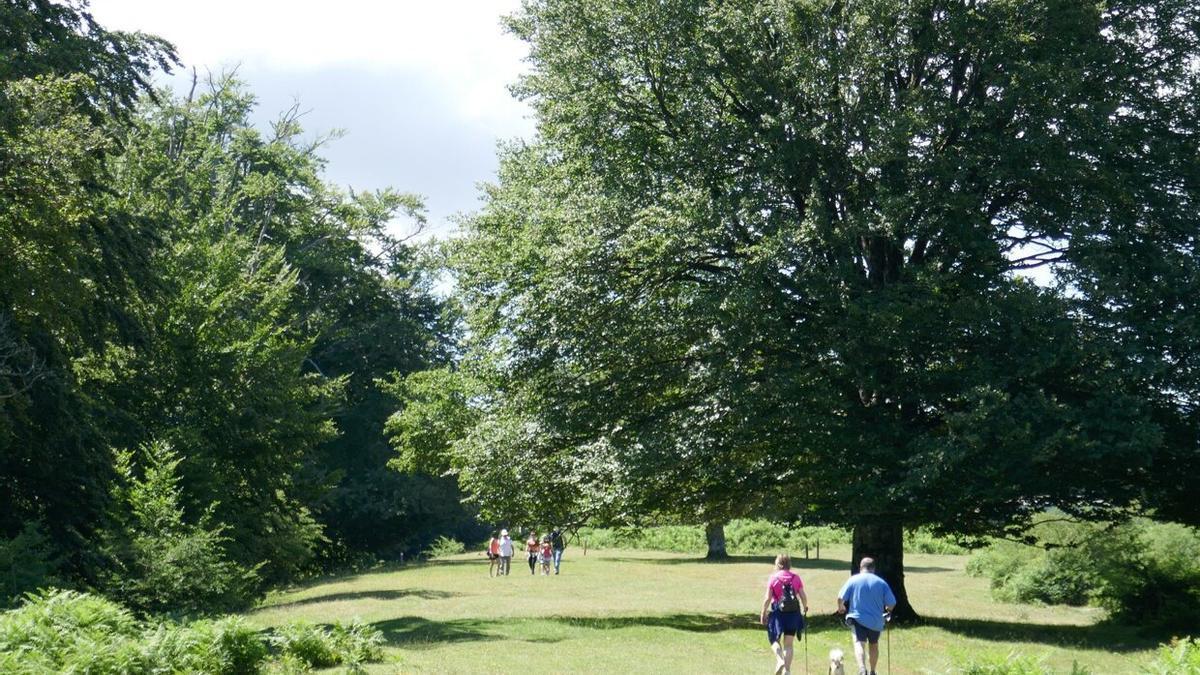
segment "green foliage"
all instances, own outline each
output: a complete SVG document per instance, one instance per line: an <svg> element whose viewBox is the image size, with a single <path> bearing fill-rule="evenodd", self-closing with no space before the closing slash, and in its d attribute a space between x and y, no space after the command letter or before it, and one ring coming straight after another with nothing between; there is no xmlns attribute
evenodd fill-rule
<svg viewBox="0 0 1200 675"><path fill-rule="evenodd" d="M383 637L380 631L355 620L347 624L337 622L328 628L301 622L290 623L276 629L271 639L272 643L286 662L312 668L325 668L337 665L346 665L353 669L382 658Z"/></svg>
<svg viewBox="0 0 1200 675"><path fill-rule="evenodd" d="M444 536L440 536L422 553L428 558L435 558L446 557L463 553L465 551L465 547L463 543L455 539Z"/></svg>
<svg viewBox="0 0 1200 675"><path fill-rule="evenodd" d="M1200 675L1200 638L1174 639L1170 644L1161 645L1156 659L1143 670L1153 675Z"/></svg>
<svg viewBox="0 0 1200 675"><path fill-rule="evenodd" d="M1146 628L1160 628L1192 634L1200 631L1200 532L1193 528L1176 524L1164 524L1135 520L1116 528L1106 536L1091 539L1083 550L1088 566L1093 568L1096 581L1095 599L1098 604L1108 610L1111 620L1128 625Z"/></svg>
<svg viewBox="0 0 1200 675"><path fill-rule="evenodd" d="M278 652L286 658L294 659L308 667L321 668L331 667L340 663L340 657L330 634L326 629L310 623L294 622L276 628L271 639L273 645Z"/></svg>
<svg viewBox="0 0 1200 675"><path fill-rule="evenodd" d="M904 539L904 548L905 552L953 555L960 555L968 553L969 549L960 542L950 537L939 535L926 528L917 528L905 532Z"/></svg>
<svg viewBox="0 0 1200 675"><path fill-rule="evenodd" d="M397 375L390 381L381 383L385 390L398 400L402 407L387 420L386 430L399 455L390 463L396 469L408 472L440 473L454 465L449 451L453 442L463 437L477 420L477 413L468 404L473 385L463 373L445 368L412 373L402 378Z"/></svg>
<svg viewBox="0 0 1200 675"><path fill-rule="evenodd" d="M994 597L1004 601L1082 605L1097 604L1108 610L1110 620L1142 629L1165 628L1190 631L1200 629L1200 535L1192 528L1137 519L1106 528L1097 525L1057 523L1039 529L1039 547L1009 542L997 542L972 556L967 566L968 573L990 577Z"/></svg>
<svg viewBox="0 0 1200 675"><path fill-rule="evenodd" d="M229 559L224 548L228 541L223 527L211 523L213 508L205 510L194 524L187 521L181 503L178 470L181 459L166 443L156 442L143 449L141 465L144 473L142 477L133 476L132 454L119 455L118 466L124 482L115 501L122 514L116 518L117 528L111 535L111 553L117 566L104 582L109 593L139 611L152 613L171 612L195 614L245 607L250 601L258 579L255 570L243 568Z"/></svg>
<svg viewBox="0 0 1200 675"><path fill-rule="evenodd" d="M51 543L37 523L29 523L15 538L4 540L0 538L0 608L15 602L20 596L55 583L54 573L59 563Z"/></svg>
<svg viewBox="0 0 1200 675"><path fill-rule="evenodd" d="M816 526L791 526L758 519L740 519L732 521L725 526L727 552L734 554L773 554L784 550L798 556L807 545L814 553L818 541L821 545L850 544L850 532L840 528ZM668 551L686 553L705 552L707 544L703 527L695 526L672 525L660 526L614 528L580 528L577 539L587 542L589 548L605 548Z"/></svg>
<svg viewBox="0 0 1200 675"><path fill-rule="evenodd" d="M83 672L104 675L149 675L162 672L229 673L247 674L259 672L268 655L265 643L242 619L233 618L182 625L163 624L148 626L139 623L130 612L115 603L92 595L50 590L29 597L21 607L0 615L0 664L13 665L12 673Z"/></svg>
<svg viewBox="0 0 1200 675"><path fill-rule="evenodd" d="M996 654L972 657L960 658L952 672L956 675L1053 675L1052 671L1042 664L1039 659L1014 653L1003 655ZM1089 675L1089 670L1075 663L1069 671L1069 675Z"/></svg>
<svg viewBox="0 0 1200 675"><path fill-rule="evenodd" d="M250 674L260 672L269 655L267 644L256 629L250 626L241 617L228 617L223 619L199 621L181 626L161 625L142 636L147 663L169 668L174 672L225 673Z"/></svg>
<svg viewBox="0 0 1200 675"><path fill-rule="evenodd" d="M890 0L822 6L804 2L658 0L530 0L508 25L531 46L530 71L517 88L536 111L538 136L503 149L498 180L450 255L470 327L465 368L487 387L476 400L480 421L452 447L461 484L486 508L508 507L504 489L533 482L552 496L548 503L512 507L516 518L629 523L631 514L660 513L684 523L763 515L856 526L893 515L895 529L925 525L961 535L1019 534L1032 516L1054 506L1081 518L1117 518L1155 498L1142 477L1196 462L1196 308L1197 228L1194 134L1200 127L1197 109L1195 3L1178 0L1065 5L1056 1L938 6ZM1162 277L1144 278L1126 261L1157 259ZM1034 284L1029 270L1079 284ZM1142 324L1156 326L1153 343L1132 338ZM1178 489L1187 470L1163 479Z"/></svg>
<svg viewBox="0 0 1200 675"><path fill-rule="evenodd" d="M1087 605L1093 601L1097 583L1091 566L1078 560L1082 552L1072 548L1057 548L1046 550L1012 542L996 542L970 559L967 566L968 573L977 576L987 576L990 580L993 596L1000 601L1076 605Z"/></svg>
<svg viewBox="0 0 1200 675"><path fill-rule="evenodd" d="M96 115L103 111L120 114L132 108L138 96L149 90L152 77L159 69L169 70L176 62L173 45L153 35L106 30L93 19L84 0L69 2L51 2L44 0L26 0L0 5L0 24L6 27L0 37L0 82L46 75L87 74L94 84L79 101Z"/></svg>
<svg viewBox="0 0 1200 675"><path fill-rule="evenodd" d="M77 672L101 675L153 675L166 672L223 675L250 675L264 671L270 656L268 639L239 616L181 624L143 624L118 604L96 596L66 591L49 590L29 596L21 607L0 615L0 667L6 673L27 674L54 672ZM292 671L341 665L357 669L382 657L383 634L371 627L356 621L324 628L294 623L277 630L269 641L280 654L282 669Z"/></svg>

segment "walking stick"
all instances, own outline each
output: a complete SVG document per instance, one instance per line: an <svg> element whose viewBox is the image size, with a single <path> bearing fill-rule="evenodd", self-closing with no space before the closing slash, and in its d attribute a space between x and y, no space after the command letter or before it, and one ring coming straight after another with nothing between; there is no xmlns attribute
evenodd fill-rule
<svg viewBox="0 0 1200 675"><path fill-rule="evenodd" d="M887 651L887 671L888 675L891 675L890 660L890 622L892 617L890 613L884 613L885 623L886 643Z"/></svg>
<svg viewBox="0 0 1200 675"><path fill-rule="evenodd" d="M808 628L807 614L803 615L804 627L803 639L804 641L805 665L805 674L808 675L809 671L808 642L807 638Z"/></svg>

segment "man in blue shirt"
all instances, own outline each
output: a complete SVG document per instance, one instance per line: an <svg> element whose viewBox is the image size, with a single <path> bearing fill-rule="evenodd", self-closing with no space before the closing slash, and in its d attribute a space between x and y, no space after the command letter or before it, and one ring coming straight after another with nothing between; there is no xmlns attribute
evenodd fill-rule
<svg viewBox="0 0 1200 675"><path fill-rule="evenodd" d="M868 674L865 662L865 647L869 644L869 675L876 675L876 667L878 660L878 641L881 633L885 628L885 613L890 612L896 603L896 598L886 582L874 573L875 561L865 556L860 562L860 572L852 576L845 582L838 595L838 612L846 614L846 623L852 630L855 653L860 675Z"/></svg>

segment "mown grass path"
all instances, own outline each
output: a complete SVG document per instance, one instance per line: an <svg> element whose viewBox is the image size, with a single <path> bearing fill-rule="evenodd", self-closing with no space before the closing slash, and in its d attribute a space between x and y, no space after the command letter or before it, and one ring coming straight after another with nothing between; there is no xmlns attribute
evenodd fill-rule
<svg viewBox="0 0 1200 675"><path fill-rule="evenodd" d="M507 578L488 578L486 561L477 553L395 569L332 579L268 599L250 618L264 628L298 619L322 624L357 617L382 629L388 642L388 662L374 665L371 672L436 673L766 673L773 667L763 630L756 623L765 581L772 569L770 557L736 557L729 563L711 564L688 556L654 552L590 551L586 557L577 548L568 549L561 576L531 576L522 558ZM945 672L957 659L989 653L1019 652L1042 657L1050 668L1067 671L1075 660L1095 674L1133 673L1150 660L1155 642L1116 627L1095 625L1099 610L1000 604L990 600L986 581L965 576L963 556L908 555L908 591L925 624L896 630L891 635L891 673ZM813 606L808 649L809 673L825 673L830 647L849 649L848 633L832 616L835 594L847 575L846 550L823 550L834 559L796 561ZM805 672L803 647L799 643L793 675ZM886 661L881 659L880 674L886 673Z"/></svg>

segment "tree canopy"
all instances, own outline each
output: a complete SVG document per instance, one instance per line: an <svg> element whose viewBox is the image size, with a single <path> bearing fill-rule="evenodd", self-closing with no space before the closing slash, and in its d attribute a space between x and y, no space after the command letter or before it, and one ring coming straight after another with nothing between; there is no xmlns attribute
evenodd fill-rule
<svg viewBox="0 0 1200 675"><path fill-rule="evenodd" d="M461 442L455 458L466 475L499 465L604 468L578 472L564 500L623 505L609 513L674 513L688 518L723 509L856 526L855 557L867 550L881 557L882 572L902 588L901 527L923 524L962 534L1018 532L1031 515L1052 507L1093 519L1157 505L1146 482L1166 465L1193 467L1197 457L1194 293L1200 262L1196 201L1200 9L1179 0L1109 3L932 1L631 2L536 0L511 20L511 29L530 44L532 71L516 89L537 111L538 137L503 151L500 177L454 254L473 340L470 362L496 394L481 403L483 426L505 420L515 434L489 433L486 443Z"/></svg>

